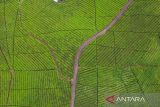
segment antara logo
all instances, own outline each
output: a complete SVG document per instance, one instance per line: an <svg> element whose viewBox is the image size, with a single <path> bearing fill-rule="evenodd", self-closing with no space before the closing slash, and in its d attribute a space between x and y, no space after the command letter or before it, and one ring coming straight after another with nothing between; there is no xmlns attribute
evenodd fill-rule
<svg viewBox="0 0 160 107"><path fill-rule="evenodd" d="M110 96L105 99L107 101L110 103L115 104L117 102L145 102L145 101L144 97L127 97L129 96L125 97L127 96L123 97L125 96L117 97L116 98L113 94L113 96Z"/></svg>
<svg viewBox="0 0 160 107"><path fill-rule="evenodd" d="M115 103L115 96L110 96L106 98L106 102L107 101L113 104Z"/></svg>

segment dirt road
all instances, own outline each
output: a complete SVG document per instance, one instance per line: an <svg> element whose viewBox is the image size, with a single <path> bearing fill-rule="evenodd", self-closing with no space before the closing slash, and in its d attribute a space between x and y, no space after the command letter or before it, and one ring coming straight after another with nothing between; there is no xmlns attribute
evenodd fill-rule
<svg viewBox="0 0 160 107"><path fill-rule="evenodd" d="M75 103L76 89L77 79L78 73L78 69L79 65L78 67L80 57L82 52L83 52L84 48L86 47L95 40L99 37L103 36L103 35L109 31L121 18L128 9L131 4L132 4L134 0L128 0L127 4L125 4L125 5L117 15L108 26L107 26L99 32L94 35L83 43L79 48L75 57L73 72L72 87L71 98L70 107L75 107Z"/></svg>

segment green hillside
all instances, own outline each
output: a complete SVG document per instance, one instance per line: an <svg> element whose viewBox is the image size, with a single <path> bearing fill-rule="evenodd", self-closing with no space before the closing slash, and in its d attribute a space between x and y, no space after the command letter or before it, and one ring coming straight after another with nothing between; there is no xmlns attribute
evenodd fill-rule
<svg viewBox="0 0 160 107"><path fill-rule="evenodd" d="M51 0L0 0L0 107L70 107L71 87L71 80L73 76L73 67L75 55L79 46L86 40L112 21L112 20L128 0L65 0L60 3L56 3ZM79 65L79 69L75 107L108 107L105 102L105 97L112 94L127 93L160 93L160 75L159 71L160 59L160 36L159 34L160 30L159 17L160 13L159 8L160 0L150 0L146 1L142 0L135 0L134 2L127 12L119 22L107 33L103 37L99 38L87 47L82 54ZM149 107L147 104L143 107Z"/></svg>

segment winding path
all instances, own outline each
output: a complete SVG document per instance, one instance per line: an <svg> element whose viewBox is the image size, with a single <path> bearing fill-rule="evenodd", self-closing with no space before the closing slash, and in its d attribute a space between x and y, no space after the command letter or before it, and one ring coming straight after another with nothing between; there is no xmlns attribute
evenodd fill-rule
<svg viewBox="0 0 160 107"><path fill-rule="evenodd" d="M57 70L56 74L57 72L57 76L60 80L69 81L70 81L70 78L69 77L65 77L63 74L61 74L60 70L61 71L59 68L60 68L55 54L54 52L55 52L53 48L52 49L52 45L51 47L48 42L41 38L37 36L30 32L26 34L30 36L33 38L37 41L39 42L48 48L50 52L51 56L53 59L53 63L55 63Z"/></svg>
<svg viewBox="0 0 160 107"><path fill-rule="evenodd" d="M98 32L90 38L83 43L79 48L75 57L73 71L72 87L71 98L70 107L75 107L75 101L76 91L77 79L78 73L78 69L79 65L78 67L80 57L82 52L83 52L84 48L86 47L95 40L99 37L103 36L103 35L109 31L121 18L122 16L123 18L124 13L128 10L129 6L133 3L134 0L128 0L128 1L125 5L117 15L108 26L107 26L99 32Z"/></svg>

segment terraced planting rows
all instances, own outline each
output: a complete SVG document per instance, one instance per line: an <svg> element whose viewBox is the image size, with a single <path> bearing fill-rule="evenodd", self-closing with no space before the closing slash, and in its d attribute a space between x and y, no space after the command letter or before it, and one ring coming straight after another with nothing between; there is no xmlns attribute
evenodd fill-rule
<svg viewBox="0 0 160 107"><path fill-rule="evenodd" d="M73 67L75 55L77 50L82 43L109 23L110 23L127 1L128 0L99 0L66 0L61 3L55 3L51 0L21 0L18 2L15 0L2 0L0 3L0 79L0 107L63 107L70 107L71 87L71 80L73 77ZM160 78L159 67L159 8L160 0L155 1L151 0L146 1L142 0L134 0L134 3L129 10L124 16L109 32L86 47L81 57L79 64L79 70L76 96L75 107L103 107L107 106L105 100L106 96L113 94L128 92L129 93L155 93L160 91L159 82ZM11 77L10 71L14 71L14 75L12 79Z"/></svg>

